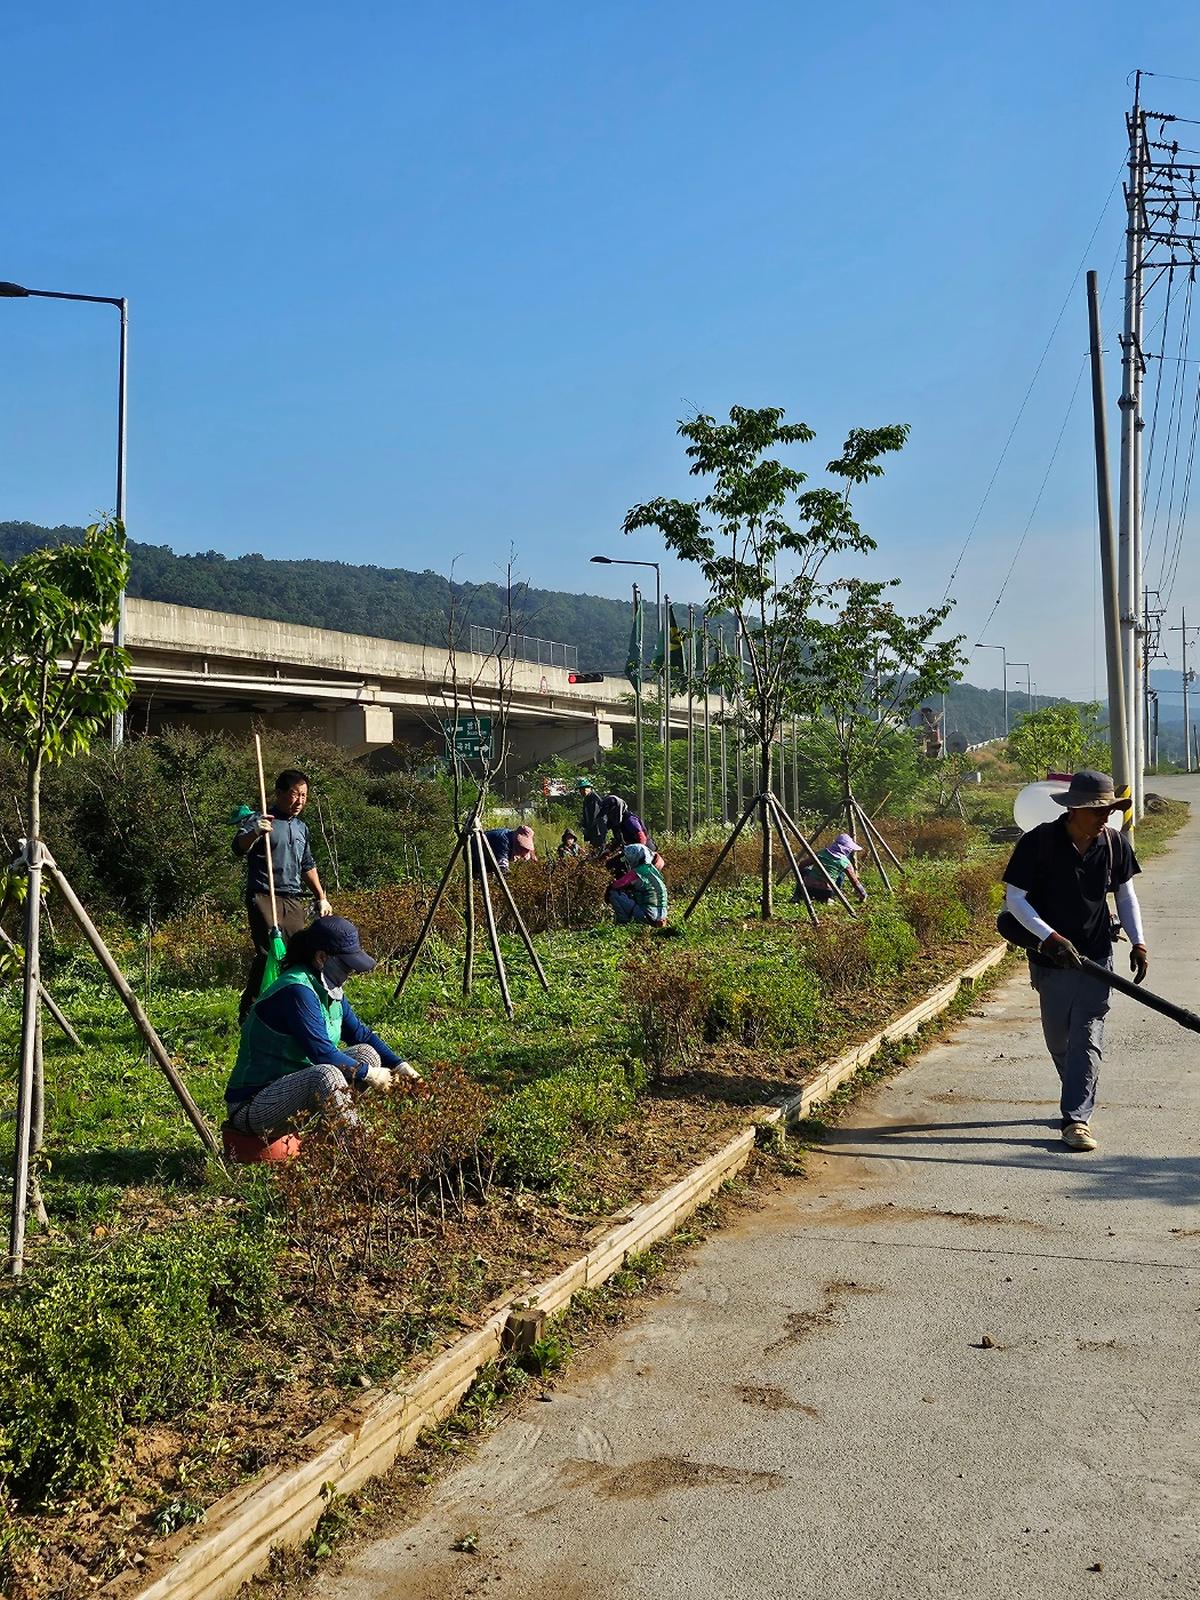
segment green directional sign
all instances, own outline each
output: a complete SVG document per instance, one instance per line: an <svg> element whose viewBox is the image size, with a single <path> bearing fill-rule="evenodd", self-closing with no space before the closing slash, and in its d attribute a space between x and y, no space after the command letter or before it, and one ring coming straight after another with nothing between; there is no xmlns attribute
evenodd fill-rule
<svg viewBox="0 0 1200 1600"><path fill-rule="evenodd" d="M460 717L456 723L442 725L449 754L466 759L491 759L493 755L492 732L492 718L483 716Z"/></svg>

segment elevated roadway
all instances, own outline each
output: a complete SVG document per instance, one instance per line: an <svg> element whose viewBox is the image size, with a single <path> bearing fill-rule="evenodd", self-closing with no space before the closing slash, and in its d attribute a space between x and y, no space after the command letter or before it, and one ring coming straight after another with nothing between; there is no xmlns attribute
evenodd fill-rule
<svg viewBox="0 0 1200 1600"><path fill-rule="evenodd" d="M457 675L460 715L497 716L502 699L497 657L400 642L193 607L130 598L127 605L127 639L136 691L131 708L131 727L140 732L176 725L244 731L264 722L277 729L307 725L358 754L400 741L417 746L441 741L441 725L453 719ZM592 762L619 737L632 737L633 719L629 685L621 676L586 685L570 685L566 669L517 660L504 663L503 696L509 700L511 765L515 771L556 754L582 764ZM687 717L678 706L671 721L684 730Z"/></svg>

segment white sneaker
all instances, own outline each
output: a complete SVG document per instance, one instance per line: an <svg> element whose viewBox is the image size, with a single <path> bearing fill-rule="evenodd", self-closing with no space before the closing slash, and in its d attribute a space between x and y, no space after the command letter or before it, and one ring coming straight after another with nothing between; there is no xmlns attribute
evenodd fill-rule
<svg viewBox="0 0 1200 1600"><path fill-rule="evenodd" d="M1086 1123L1074 1122L1067 1125L1062 1131L1062 1140L1069 1149L1088 1152L1093 1151L1097 1148L1097 1142Z"/></svg>

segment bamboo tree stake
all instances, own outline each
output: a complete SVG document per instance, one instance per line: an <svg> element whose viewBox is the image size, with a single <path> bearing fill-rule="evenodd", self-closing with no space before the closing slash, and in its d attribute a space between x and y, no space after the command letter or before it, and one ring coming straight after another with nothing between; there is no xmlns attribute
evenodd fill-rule
<svg viewBox="0 0 1200 1600"><path fill-rule="evenodd" d="M699 902L726 857L733 848L739 835L758 807L757 796L743 812L729 837L725 842L715 861L682 915L685 921Z"/></svg>
<svg viewBox="0 0 1200 1600"><path fill-rule="evenodd" d="M889 894L893 893L893 889L874 839L869 825L865 820L865 816L856 802L852 802L855 808L855 813L862 821L862 826L874 864Z"/></svg>
<svg viewBox="0 0 1200 1600"><path fill-rule="evenodd" d="M65 876L49 852L44 852L45 867L125 1006L180 1103L197 1134L213 1156L220 1160L222 1155L217 1141L182 1080L169 1054L100 934Z"/></svg>
<svg viewBox="0 0 1200 1600"><path fill-rule="evenodd" d="M39 979L38 988L42 1002L56 1024L74 1048L82 1052L83 1044L65 1015L61 1010L43 983ZM15 956L19 956L19 948L3 928L0 928L0 942Z"/></svg>
<svg viewBox="0 0 1200 1600"><path fill-rule="evenodd" d="M464 915L465 925L465 944L462 987L464 997L470 993L473 984L476 925L474 890L474 867L472 850L468 847L463 853L465 893Z"/></svg>
<svg viewBox="0 0 1200 1600"><path fill-rule="evenodd" d="M483 903L485 922L503 1002L507 1014L510 1020L514 1020L515 1014L497 931L493 906L491 900L486 857L481 855L480 864L480 871L483 887Z"/></svg>
<svg viewBox="0 0 1200 1600"><path fill-rule="evenodd" d="M834 893L852 916L856 914L854 908L828 871L811 844L790 814L780 808L779 813L782 822L803 848L812 864L816 866Z"/></svg>
<svg viewBox="0 0 1200 1600"><path fill-rule="evenodd" d="M447 889L455 865L464 847L466 835L465 831L459 833L417 938L408 956L392 996L393 1003L400 997L427 938L435 916Z"/></svg>
<svg viewBox="0 0 1200 1600"><path fill-rule="evenodd" d="M814 926L819 925L819 918L812 900L809 890L797 861L785 828L778 816L780 838L809 916ZM776 804L777 814L782 809Z"/></svg>
<svg viewBox="0 0 1200 1600"><path fill-rule="evenodd" d="M271 837L263 836L263 848L266 859L272 934L279 931L273 864L273 831ZM260 735L256 731L254 738L262 815L269 815L266 795L265 778Z"/></svg>
<svg viewBox="0 0 1200 1600"><path fill-rule="evenodd" d="M500 886L535 971L545 991L549 992L550 986L526 925L513 896L505 875L500 869L490 842L481 828L480 835L490 863L490 868Z"/></svg>
<svg viewBox="0 0 1200 1600"><path fill-rule="evenodd" d="M862 819L865 829L874 834L879 843L901 873L905 871L903 863L897 856L882 833L867 812L855 801L856 806Z"/></svg>

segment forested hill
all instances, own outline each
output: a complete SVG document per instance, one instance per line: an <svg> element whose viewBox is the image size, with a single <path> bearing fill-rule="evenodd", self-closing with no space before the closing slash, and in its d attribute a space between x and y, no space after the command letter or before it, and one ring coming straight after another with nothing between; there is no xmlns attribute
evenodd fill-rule
<svg viewBox="0 0 1200 1600"><path fill-rule="evenodd" d="M436 573L350 564L338 561L269 559L255 553L230 559L214 551L179 556L168 548L130 541L131 573L128 592L134 597L214 609L409 642L444 646L451 603L459 622L503 627L507 596L500 585L456 583ZM523 586L515 592L513 606L518 632L576 645L581 670L622 670L631 629L631 603ZM71 527L43 528L30 523L0 522L0 559L8 563L38 546L79 539L83 530Z"/></svg>
<svg viewBox="0 0 1200 1600"><path fill-rule="evenodd" d="M231 559L216 552L180 556L165 547L130 541L131 567L129 593L135 597L208 608L415 643L444 644L451 598L460 624L468 622L502 626L507 598L498 584L457 584L438 574L331 561L269 559L255 553ZM522 586L513 601L521 632L577 646L579 668L623 673L632 621L629 602ZM960 684L947 697L946 730L960 729L972 743L1003 734L1002 692ZM40 546L78 540L83 530L67 526L50 529L24 522L0 522L0 561L10 562ZM1025 695L1010 692L1010 713L1013 718L1026 709ZM647 650L654 648L648 629Z"/></svg>

